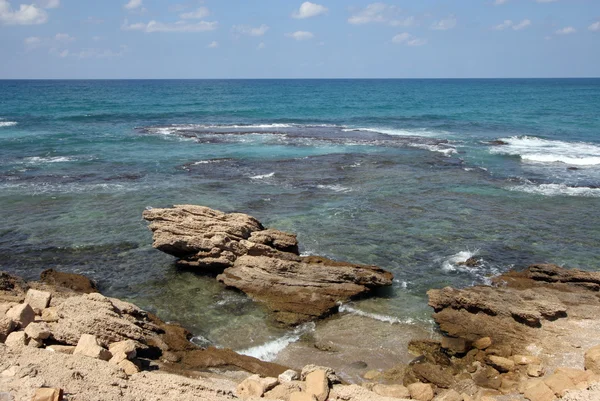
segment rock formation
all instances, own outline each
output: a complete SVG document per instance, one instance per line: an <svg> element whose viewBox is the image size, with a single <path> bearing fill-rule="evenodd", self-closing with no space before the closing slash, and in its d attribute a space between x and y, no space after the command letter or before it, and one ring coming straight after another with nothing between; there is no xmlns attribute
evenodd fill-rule
<svg viewBox="0 0 600 401"><path fill-rule="evenodd" d="M177 263L181 266L220 274L216 278L229 287L237 288L257 300L265 303L268 308L274 312L275 319L286 324L296 324L326 315L337 308L337 303L369 292L374 288L391 285L393 277L391 273L377 267L340 262L320 257L299 257L297 240L295 235L272 229L265 229L259 221L248 215L239 213L228 214L205 207L189 205L177 205L169 209L150 209L143 212L143 217L150 222L149 228L153 231L154 247L179 258Z"/></svg>

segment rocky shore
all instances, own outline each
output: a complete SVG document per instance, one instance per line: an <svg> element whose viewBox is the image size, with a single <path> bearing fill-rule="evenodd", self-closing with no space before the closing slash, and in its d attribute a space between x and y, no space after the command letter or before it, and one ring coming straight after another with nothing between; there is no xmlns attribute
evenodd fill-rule
<svg viewBox="0 0 600 401"><path fill-rule="evenodd" d="M491 285L457 289L448 287L428 291L429 301L438 330L434 338L421 336L418 330L409 331L415 338L399 351L389 352L397 361L390 369L373 369L370 364L381 355L357 361L355 344L360 344L357 321L348 314L326 320L309 353L299 349L289 352L283 364L269 363L225 349L199 347L190 341L191 334L181 326L170 324L132 304L100 294L95 284L81 275L45 270L37 282L26 282L15 276L0 271L0 400L195 400L370 401L418 400L423 401L500 401L519 400L542 401L600 401L600 274L540 263L519 271L511 271L494 278ZM151 209L144 213L154 234L154 247L178 257L180 266L218 274L217 279L266 305L278 322L293 324L326 317L338 309L336 303L367 294L391 282L391 274L379 268L298 255L298 245L294 235L263 227L257 220L245 214L227 214L199 206L177 206L171 209ZM324 362L348 359L361 378L360 384L348 384ZM387 347L398 347L397 338L390 338ZM398 337L397 332L390 329L382 337ZM328 333L346 333L340 339Z"/></svg>

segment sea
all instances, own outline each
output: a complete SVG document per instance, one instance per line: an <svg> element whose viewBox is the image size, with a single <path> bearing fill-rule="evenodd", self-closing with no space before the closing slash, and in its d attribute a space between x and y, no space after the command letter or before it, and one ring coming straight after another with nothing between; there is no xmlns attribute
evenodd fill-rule
<svg viewBox="0 0 600 401"><path fill-rule="evenodd" d="M230 348L266 360L275 360L287 346L305 341L327 321L290 329L274 325L264 308L241 293L225 288L204 272L176 269L173 257L152 248L152 236L141 216L144 209L190 203L254 215L266 226L298 234L302 254L376 265L394 272L394 284L372 298L340 304L340 316L353 315L366 320L364 327L376 330L379 324L435 329L427 302L427 289L448 286L461 287L489 283L492 276L535 263L552 263L571 268L600 271L600 79L386 79L378 80L134 80L0 81L0 269L34 280L47 268L87 275L97 281L103 294L124 299L190 329L197 344ZM475 268L460 264L473 256L481 261Z"/></svg>

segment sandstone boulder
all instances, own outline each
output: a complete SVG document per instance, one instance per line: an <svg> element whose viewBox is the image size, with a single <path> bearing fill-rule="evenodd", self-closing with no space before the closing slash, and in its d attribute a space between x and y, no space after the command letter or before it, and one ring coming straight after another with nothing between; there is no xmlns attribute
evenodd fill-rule
<svg viewBox="0 0 600 401"><path fill-rule="evenodd" d="M132 361L126 359L119 362L118 365L127 375L132 375L139 372L140 371L137 365L132 362Z"/></svg>
<svg viewBox="0 0 600 401"><path fill-rule="evenodd" d="M289 382L296 380L298 380L300 376L297 371L289 369L284 372L278 376L278 379L280 383Z"/></svg>
<svg viewBox="0 0 600 401"><path fill-rule="evenodd" d="M28 337L37 340L45 340L51 336L51 330L49 326L44 322L33 322L28 325L25 329L25 333L26 333Z"/></svg>
<svg viewBox="0 0 600 401"><path fill-rule="evenodd" d="M508 372L513 370L515 366L515 362L511 359L501 357L493 355L489 355L487 358L488 365L489 364L500 372Z"/></svg>
<svg viewBox="0 0 600 401"><path fill-rule="evenodd" d="M433 388L430 384L420 383L414 383L407 386L410 393L411 398L418 401L431 401L434 396Z"/></svg>
<svg viewBox="0 0 600 401"><path fill-rule="evenodd" d="M329 394L329 381L327 377L327 372L323 370L315 370L307 375L305 380L306 384L306 393L313 395L318 401L326 401Z"/></svg>
<svg viewBox="0 0 600 401"><path fill-rule="evenodd" d="M24 303L13 306L6 314L6 317L11 319L16 322L19 328L24 329L29 324L34 321L35 317L34 311L28 303Z"/></svg>
<svg viewBox="0 0 600 401"><path fill-rule="evenodd" d="M63 401L63 390L56 388L40 388L36 390L34 396L31 401Z"/></svg>
<svg viewBox="0 0 600 401"><path fill-rule="evenodd" d="M385 397L404 398L410 398L410 393L408 388L402 385L392 385L376 384L372 387L371 391L377 394Z"/></svg>
<svg viewBox="0 0 600 401"><path fill-rule="evenodd" d="M0 343L2 343L6 340L7 336L17 328L17 323L11 319L6 317L2 317L1 319L0 317Z"/></svg>
<svg viewBox="0 0 600 401"><path fill-rule="evenodd" d="M130 360L136 357L137 354L136 349L138 345L135 341L131 340L126 340L118 342L112 343L109 346L109 352L111 353L112 357L109 362L117 364L124 360Z"/></svg>
<svg viewBox="0 0 600 401"><path fill-rule="evenodd" d="M228 214L202 206L177 205L170 209L152 209L144 211L143 217L150 222L149 228L153 231L153 247L177 257L180 265L218 273L217 279L226 285L243 291L253 298L262 302L274 312L275 319L285 324L295 324L323 316L336 310L338 302L360 295L369 293L373 288L391 285L393 276L378 267L339 262L319 257L300 257L295 235L272 229L265 229L259 221L249 215L238 213Z"/></svg>
<svg viewBox="0 0 600 401"><path fill-rule="evenodd" d="M600 374L600 345L590 348L585 354L584 359L585 369L591 371L596 374Z"/></svg>
<svg viewBox="0 0 600 401"><path fill-rule="evenodd" d="M23 347L27 345L27 338L26 334L22 331L15 331L17 332L13 332L8 335L5 341L5 345L9 347L18 348L19 348Z"/></svg>
<svg viewBox="0 0 600 401"><path fill-rule="evenodd" d="M110 352L99 345L97 340L95 336L88 334L82 334L73 353L74 355L78 355L78 354L90 357L107 361L111 358Z"/></svg>
<svg viewBox="0 0 600 401"><path fill-rule="evenodd" d="M254 398L254 397L258 398L263 396L266 392L274 388L278 383L277 379L271 378L262 378L258 375L252 375L241 382L236 388L236 392L238 396L243 399Z"/></svg>
<svg viewBox="0 0 600 401"><path fill-rule="evenodd" d="M528 400L533 401L553 401L557 398L553 392L544 382L540 381L528 387L524 392L524 395Z"/></svg>
<svg viewBox="0 0 600 401"><path fill-rule="evenodd" d="M29 289L26 294L25 303L29 304L34 310L38 314L49 305L51 297L51 293L46 291L41 291L33 289Z"/></svg>
<svg viewBox="0 0 600 401"><path fill-rule="evenodd" d="M80 293L91 293L98 292L96 284L88 278L82 275L73 273L61 272L51 269L47 269L41 273L40 279L43 282L50 285Z"/></svg>
<svg viewBox="0 0 600 401"><path fill-rule="evenodd" d="M316 401L316 398L311 394L304 392L292 392L289 397L289 401Z"/></svg>
<svg viewBox="0 0 600 401"><path fill-rule="evenodd" d="M448 389L450 390L445 390L436 396L433 400L434 401L463 401L463 397L456 391L452 389Z"/></svg>
<svg viewBox="0 0 600 401"><path fill-rule="evenodd" d="M75 350L76 346L56 345L52 345L45 348L50 351L55 352L66 354L73 354L74 350Z"/></svg>

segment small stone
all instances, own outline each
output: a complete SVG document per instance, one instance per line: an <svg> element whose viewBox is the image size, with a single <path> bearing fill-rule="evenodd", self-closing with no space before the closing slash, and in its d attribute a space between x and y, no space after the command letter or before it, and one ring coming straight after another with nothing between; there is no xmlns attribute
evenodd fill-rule
<svg viewBox="0 0 600 401"><path fill-rule="evenodd" d="M53 345L46 347L46 350L66 354L73 354L76 347L75 346L61 345Z"/></svg>
<svg viewBox="0 0 600 401"><path fill-rule="evenodd" d="M487 358L487 363L496 369L501 372L508 372L513 370L515 365L514 361L510 359L494 355L489 355Z"/></svg>
<svg viewBox="0 0 600 401"><path fill-rule="evenodd" d="M315 370L307 375L305 380L306 384L306 393L314 395L317 401L326 401L329 394L329 381L327 377L327 372L323 370Z"/></svg>
<svg viewBox="0 0 600 401"><path fill-rule="evenodd" d="M43 343L41 340L37 340L32 338L28 341L27 345L28 347L35 348L41 348L43 347Z"/></svg>
<svg viewBox="0 0 600 401"><path fill-rule="evenodd" d="M126 354L122 352L117 353L113 353L111 352L112 357L111 358L109 361L109 363L117 365L121 362L125 360L128 360L127 354Z"/></svg>
<svg viewBox="0 0 600 401"><path fill-rule="evenodd" d="M411 398L415 400L422 401L430 401L434 398L434 393L431 385L423 383L414 383L407 386L410 393Z"/></svg>
<svg viewBox="0 0 600 401"><path fill-rule="evenodd" d="M539 357L528 355L513 355L512 358L515 363L515 364L520 365L540 365L541 361Z"/></svg>
<svg viewBox="0 0 600 401"><path fill-rule="evenodd" d="M527 375L531 377L540 377L544 375L545 371L545 370L542 365L538 365L534 364L533 365L529 365L527 368Z"/></svg>
<svg viewBox="0 0 600 401"><path fill-rule="evenodd" d="M460 394L454 390L450 389L449 390L445 390L438 395L432 400L436 401L463 401L463 400Z"/></svg>
<svg viewBox="0 0 600 401"><path fill-rule="evenodd" d="M18 332L13 332L8 335L5 341L5 345L9 347L20 348L26 346L27 342L27 338L25 332L21 331L16 331Z"/></svg>
<svg viewBox="0 0 600 401"><path fill-rule="evenodd" d="M377 370L369 370L363 375L364 379L369 380L374 380L381 376L381 372Z"/></svg>
<svg viewBox="0 0 600 401"><path fill-rule="evenodd" d="M585 352L584 359L584 365L586 370L589 370L596 374L600 374L600 345L591 348Z"/></svg>
<svg viewBox="0 0 600 401"><path fill-rule="evenodd" d="M138 366L129 360L125 359L118 363L118 366L128 375L132 375L139 372L139 370Z"/></svg>
<svg viewBox="0 0 600 401"><path fill-rule="evenodd" d="M51 293L49 292L36 290L34 289L28 289L25 299L25 303L29 304L36 313L41 313L42 310L48 307L51 299Z"/></svg>
<svg viewBox="0 0 600 401"><path fill-rule="evenodd" d="M63 390L55 388L40 388L36 390L36 391L31 401L63 401Z"/></svg>
<svg viewBox="0 0 600 401"><path fill-rule="evenodd" d="M279 375L278 378L279 382L283 383L288 382L295 381L293 380L298 380L300 375L299 375L297 371L289 369Z"/></svg>
<svg viewBox="0 0 600 401"><path fill-rule="evenodd" d="M5 341L7 336L16 329L17 325L17 323L11 319L6 317L2 317L1 319L0 317L0 342L4 342Z"/></svg>
<svg viewBox="0 0 600 401"><path fill-rule="evenodd" d="M41 317L43 321L48 322L56 322L60 319L59 318L58 312L56 307L50 307L43 310L42 309Z"/></svg>
<svg viewBox="0 0 600 401"><path fill-rule="evenodd" d="M491 346L492 344L492 339L489 337L483 337L473 342L473 347L478 349L480 350L484 350Z"/></svg>
<svg viewBox="0 0 600 401"><path fill-rule="evenodd" d="M51 333L50 328L45 322L32 322L25 328L25 332L27 335L29 337L36 340L44 340L50 337Z"/></svg>
<svg viewBox="0 0 600 401"><path fill-rule="evenodd" d="M82 334L75 349L73 354L79 354L90 357L107 361L111 359L112 356L109 351L108 351L99 345L95 336L88 334Z"/></svg>
<svg viewBox="0 0 600 401"><path fill-rule="evenodd" d="M370 391L372 391L379 395L386 397L405 398L409 398L410 394L409 389L402 385L393 385L375 384Z"/></svg>
<svg viewBox="0 0 600 401"><path fill-rule="evenodd" d="M314 395L302 392L295 392L290 394L289 401L316 401L316 399Z"/></svg>
<svg viewBox="0 0 600 401"><path fill-rule="evenodd" d="M452 352L450 353L462 354L466 353L469 349L469 345L465 339L461 338L447 337L443 337L441 341L441 347Z"/></svg>
<svg viewBox="0 0 600 401"><path fill-rule="evenodd" d="M543 381L538 381L527 389L524 393L525 398L529 399L531 401L554 401L556 398L554 393Z"/></svg>
<svg viewBox="0 0 600 401"><path fill-rule="evenodd" d="M34 311L29 304L23 303L12 307L6 314L6 317L12 319L17 323L20 328L24 329L29 324L34 321L35 317Z"/></svg>
<svg viewBox="0 0 600 401"><path fill-rule="evenodd" d="M571 379L567 375L563 373L555 373L550 376L544 379L544 383L558 396L563 396L566 391L575 387L575 385Z"/></svg>
<svg viewBox="0 0 600 401"><path fill-rule="evenodd" d="M112 355L122 353L126 354L127 359L132 359L136 357L136 351L137 345L135 341L131 340L118 341L120 342L111 343L108 348Z"/></svg>

